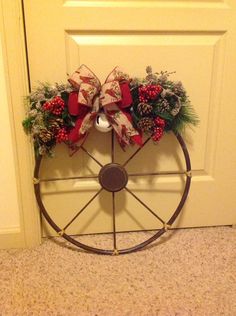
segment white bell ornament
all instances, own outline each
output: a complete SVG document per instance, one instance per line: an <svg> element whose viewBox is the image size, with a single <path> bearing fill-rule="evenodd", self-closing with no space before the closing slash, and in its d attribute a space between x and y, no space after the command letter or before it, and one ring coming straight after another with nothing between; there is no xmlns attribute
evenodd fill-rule
<svg viewBox="0 0 236 316"><path fill-rule="evenodd" d="M107 119L106 115L104 113L101 113L97 114L94 125L97 130L104 133L108 132L112 130L112 126L108 120Z"/></svg>

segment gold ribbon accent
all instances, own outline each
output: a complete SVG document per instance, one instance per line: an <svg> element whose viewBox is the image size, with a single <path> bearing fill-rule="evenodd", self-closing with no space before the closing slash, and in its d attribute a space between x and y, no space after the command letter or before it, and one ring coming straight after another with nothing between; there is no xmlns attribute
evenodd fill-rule
<svg viewBox="0 0 236 316"><path fill-rule="evenodd" d="M63 228L62 230L58 232L58 235L62 237L64 235L65 231Z"/></svg>
<svg viewBox="0 0 236 316"><path fill-rule="evenodd" d="M170 225L166 223L164 223L163 226L164 230L167 231L170 229L171 229L171 225Z"/></svg>
<svg viewBox="0 0 236 316"><path fill-rule="evenodd" d="M35 178L34 176L33 181L34 186L35 185L40 183L40 179L39 178Z"/></svg>
<svg viewBox="0 0 236 316"><path fill-rule="evenodd" d="M190 177L191 179L192 175L192 171L190 170L191 171L187 171L184 173L188 176L186 177Z"/></svg>
<svg viewBox="0 0 236 316"><path fill-rule="evenodd" d="M112 254L113 256L118 255L119 255L119 251L116 249L115 248Z"/></svg>

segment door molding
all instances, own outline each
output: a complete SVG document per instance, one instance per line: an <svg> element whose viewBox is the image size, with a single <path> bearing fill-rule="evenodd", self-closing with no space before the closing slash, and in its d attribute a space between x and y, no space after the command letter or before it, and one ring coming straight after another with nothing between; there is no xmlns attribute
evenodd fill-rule
<svg viewBox="0 0 236 316"><path fill-rule="evenodd" d="M4 71L1 75L6 84L6 93L10 119L10 123L12 132L12 144L14 156L14 164L16 172L16 178L17 194L19 209L20 226L18 232L14 231L7 231L0 234L0 240L1 248L6 248L31 247L41 244L41 236L40 219L34 196L32 179L34 162L34 157L32 144L29 144L28 138L24 133L21 123L25 116L26 109L24 106L24 98L28 93L28 82L27 63L24 30L24 25L21 0L12 0L10 1L0 0L1 37L3 45L2 49L3 53Z"/></svg>

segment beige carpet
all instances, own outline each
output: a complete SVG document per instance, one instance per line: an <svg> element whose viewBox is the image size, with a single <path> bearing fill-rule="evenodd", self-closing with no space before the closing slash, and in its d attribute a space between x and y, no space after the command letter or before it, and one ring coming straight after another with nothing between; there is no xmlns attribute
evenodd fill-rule
<svg viewBox="0 0 236 316"><path fill-rule="evenodd" d="M85 253L70 246L62 239L52 240L45 240L41 246L33 249L0 251L0 315L76 315L121 316L125 315L192 316L224 315L231 316L236 315L236 230L229 227L220 227L216 228L179 230L167 233L170 238L164 238L148 249L127 255L111 257ZM119 235L119 242L124 245L145 239L151 233L131 233ZM111 241L111 235L82 237L84 242L107 246Z"/></svg>

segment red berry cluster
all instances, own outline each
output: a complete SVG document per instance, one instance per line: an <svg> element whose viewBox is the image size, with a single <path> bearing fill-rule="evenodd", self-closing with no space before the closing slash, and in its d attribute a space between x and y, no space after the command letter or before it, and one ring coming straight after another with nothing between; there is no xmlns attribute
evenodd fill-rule
<svg viewBox="0 0 236 316"><path fill-rule="evenodd" d="M45 102L43 105L43 110L45 111L49 111L55 115L61 115L65 107L65 104L62 98L58 96L56 96L50 101Z"/></svg>
<svg viewBox="0 0 236 316"><path fill-rule="evenodd" d="M59 143L63 142L68 140L68 130L67 132L66 128L62 127L64 128L59 129L56 136L56 142Z"/></svg>
<svg viewBox="0 0 236 316"><path fill-rule="evenodd" d="M52 106L51 102L48 102L48 101L44 103L43 106L43 110L46 111L50 111L50 113L53 109L53 104Z"/></svg>
<svg viewBox="0 0 236 316"><path fill-rule="evenodd" d="M159 85L146 85L144 86L140 86L139 89L139 101L144 103L150 101L148 100L153 100L161 93L162 89L163 88Z"/></svg>
<svg viewBox="0 0 236 316"><path fill-rule="evenodd" d="M157 142L158 141L162 138L164 130L163 132L163 129L160 127L155 127L154 130L154 132L152 136L152 139Z"/></svg>
<svg viewBox="0 0 236 316"><path fill-rule="evenodd" d="M162 138L164 131L165 124L165 120L157 116L154 120L155 124L154 131L152 137L153 140L157 142L158 141Z"/></svg>
<svg viewBox="0 0 236 316"><path fill-rule="evenodd" d="M165 126L166 125L165 120L157 116L154 121L156 126L159 127L161 127L163 130Z"/></svg>

